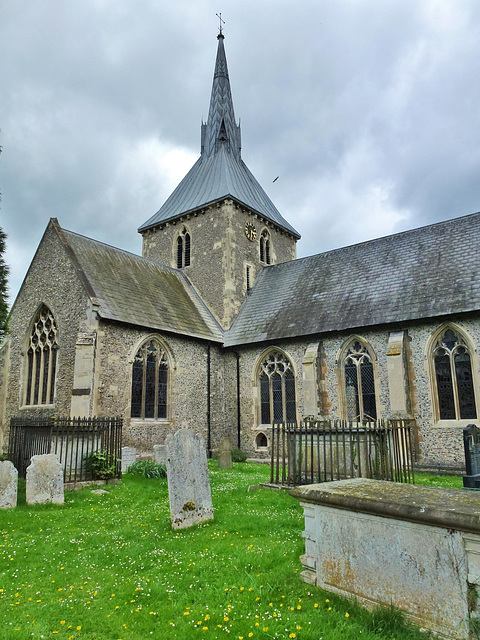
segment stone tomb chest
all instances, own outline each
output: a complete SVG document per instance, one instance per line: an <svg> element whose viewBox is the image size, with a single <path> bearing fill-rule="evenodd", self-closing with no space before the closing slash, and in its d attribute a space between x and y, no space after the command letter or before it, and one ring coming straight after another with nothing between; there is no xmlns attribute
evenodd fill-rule
<svg viewBox="0 0 480 640"><path fill-rule="evenodd" d="M329 591L355 599L368 606L393 606L402 610L412 622L448 638L467 639L472 628L479 625L480 555L480 494L475 491L441 489L367 479L353 479L298 487L290 491L303 505L305 517L305 555L301 558L304 569L302 577L305 581Z"/></svg>

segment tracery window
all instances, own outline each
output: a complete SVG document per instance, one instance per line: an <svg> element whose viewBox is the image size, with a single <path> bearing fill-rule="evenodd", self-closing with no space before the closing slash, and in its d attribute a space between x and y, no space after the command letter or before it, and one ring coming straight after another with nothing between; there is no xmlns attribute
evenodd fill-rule
<svg viewBox="0 0 480 640"><path fill-rule="evenodd" d="M291 422L296 420L296 399L295 376L291 362L281 351L274 351L269 353L260 365L259 383L260 389L260 411L262 424L270 424L282 422Z"/></svg>
<svg viewBox="0 0 480 640"><path fill-rule="evenodd" d="M438 404L439 420L458 419L475 419L477 414L470 354L467 345L460 335L450 328L447 328L436 342L433 349L433 358Z"/></svg>
<svg viewBox="0 0 480 640"><path fill-rule="evenodd" d="M140 347L135 356L132 369L131 418L146 418L163 419L167 418L168 380L168 367L166 351L158 340L150 339Z"/></svg>
<svg viewBox="0 0 480 640"><path fill-rule="evenodd" d="M346 399L346 411L348 420L356 421L371 420L376 420L377 416L376 402L375 381L373 363L369 352L366 347L360 341L356 340L349 347L343 360L343 365Z"/></svg>
<svg viewBox="0 0 480 640"><path fill-rule="evenodd" d="M190 255L191 243L190 234L184 226L180 234L177 238L177 248L176 246L177 254L177 268L181 268L185 267L190 266Z"/></svg>
<svg viewBox="0 0 480 640"><path fill-rule="evenodd" d="M271 244L269 232L266 229L262 231L260 238L260 261L266 264L271 264Z"/></svg>
<svg viewBox="0 0 480 640"><path fill-rule="evenodd" d="M58 346L57 333L57 326L53 314L44 304L38 314L29 339L29 347L27 351L27 375L25 401L25 405L52 404L55 396L55 382Z"/></svg>

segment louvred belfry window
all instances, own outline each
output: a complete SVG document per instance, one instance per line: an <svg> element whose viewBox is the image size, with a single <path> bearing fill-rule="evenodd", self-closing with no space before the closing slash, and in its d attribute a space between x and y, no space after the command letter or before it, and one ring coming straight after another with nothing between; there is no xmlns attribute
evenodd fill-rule
<svg viewBox="0 0 480 640"><path fill-rule="evenodd" d="M44 405L53 403L55 394L55 381L57 362L58 343L57 338L57 327L53 314L44 304L39 312L30 336L27 354L27 376L25 400L25 405Z"/></svg>
<svg viewBox="0 0 480 640"><path fill-rule="evenodd" d="M460 419L475 419L477 415L471 361L467 346L460 336L451 329L447 329L434 347L433 355L438 403L439 420Z"/></svg>
<svg viewBox="0 0 480 640"><path fill-rule="evenodd" d="M166 354L161 344L156 340L148 340L138 351L133 362L132 375L131 406L131 418L144 418L163 419L167 418L168 370Z"/></svg>
<svg viewBox="0 0 480 640"><path fill-rule="evenodd" d="M289 359L279 351L270 353L261 364L259 380L260 392L260 402L261 424L270 424L282 422L292 422L296 420L296 399L295 378L292 365Z"/></svg>
<svg viewBox="0 0 480 640"><path fill-rule="evenodd" d="M370 355L366 347L357 341L350 346L344 360L344 368L346 399L347 419L353 421L376 420L377 416L374 372L373 365Z"/></svg>
<svg viewBox="0 0 480 640"><path fill-rule="evenodd" d="M190 235L185 226L181 232L177 239L176 244L176 254L177 268L181 269L181 268L185 267L190 266L191 262L191 240Z"/></svg>
<svg viewBox="0 0 480 640"><path fill-rule="evenodd" d="M270 236L267 230L264 230L260 237L260 261L266 264L271 264L271 245Z"/></svg>

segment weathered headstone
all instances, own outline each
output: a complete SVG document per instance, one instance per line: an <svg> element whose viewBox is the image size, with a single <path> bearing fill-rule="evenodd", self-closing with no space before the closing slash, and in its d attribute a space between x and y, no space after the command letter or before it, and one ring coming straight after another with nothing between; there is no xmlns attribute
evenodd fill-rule
<svg viewBox="0 0 480 640"><path fill-rule="evenodd" d="M160 445L158 444L153 446L154 460L156 464L165 465L166 463L166 458L165 445Z"/></svg>
<svg viewBox="0 0 480 640"><path fill-rule="evenodd" d="M63 468L58 458L55 454L32 455L30 464L26 471L26 504L46 503L64 504L64 487Z"/></svg>
<svg viewBox="0 0 480 640"><path fill-rule="evenodd" d="M217 458L218 464L219 469L232 469L233 465L232 460L232 443L229 437L224 437L221 441Z"/></svg>
<svg viewBox="0 0 480 640"><path fill-rule="evenodd" d="M466 474L463 478L463 486L469 488L480 488L480 430L475 424L470 424L463 430L463 434L465 457Z"/></svg>
<svg viewBox="0 0 480 640"><path fill-rule="evenodd" d="M195 524L214 519L208 470L205 443L202 437L188 429L182 429L166 438L166 458L171 521L173 529L187 528Z"/></svg>
<svg viewBox="0 0 480 640"><path fill-rule="evenodd" d="M17 504L17 496L18 474L17 470L11 461L0 461L0 508L6 508L15 507Z"/></svg>
<svg viewBox="0 0 480 640"><path fill-rule="evenodd" d="M121 452L121 473L125 473L132 464L136 462L136 448L132 447L122 447Z"/></svg>

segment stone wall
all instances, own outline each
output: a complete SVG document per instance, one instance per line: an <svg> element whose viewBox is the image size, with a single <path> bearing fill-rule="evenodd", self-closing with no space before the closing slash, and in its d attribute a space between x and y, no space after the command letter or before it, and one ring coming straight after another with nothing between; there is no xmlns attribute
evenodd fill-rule
<svg viewBox="0 0 480 640"><path fill-rule="evenodd" d="M124 445L137 447L140 453L152 453L154 444L163 444L167 436L181 428L188 428L200 434L208 442L207 399L208 343L171 334L163 334L117 324L101 322L97 336L96 377L94 415L123 415L125 420ZM158 337L165 347L169 355L169 383L167 419L150 419L130 418L132 368L133 359L140 346L148 337ZM215 448L226 434L233 438L236 418L230 414L234 404L229 361L233 361L233 356L221 354L218 346L210 345L210 424L211 448Z"/></svg>
<svg viewBox="0 0 480 640"><path fill-rule="evenodd" d="M184 225L191 235L191 264L183 270L192 281L202 297L224 328L228 328L238 312L246 294L246 267L250 265L250 281L252 285L264 264L260 262L259 243L260 235L263 229L268 229L270 236L272 264L293 260L296 256L295 239L271 223L267 223L230 199L183 217L181 220L166 223L143 234L143 256L173 267L177 267L176 240ZM256 241L248 241L244 229L247 220L255 225L257 232Z"/></svg>
<svg viewBox="0 0 480 640"><path fill-rule="evenodd" d="M393 417L414 418L417 426L415 435L418 460L423 465L435 467L451 467L460 471L464 465L464 457L462 431L467 424L473 422L478 424L478 420L438 420L435 415L433 393L434 387L427 357L428 347L433 335L444 324L439 321L429 321L408 326L386 327L352 333L341 333L325 337L319 336L286 341L279 341L272 346L285 352L292 362L296 371L297 407L299 417L310 414L311 394L307 388L304 395L304 385L310 383L305 375L306 361L311 362L312 346L317 344L316 380L317 414L337 418L346 418L342 395L343 391L339 373L338 358L345 341L354 334L368 343L373 353L378 417L383 418ZM266 351L264 344L238 348L241 355L241 391L242 447L252 455L260 453L255 449L255 438L260 426L259 405L259 390L256 370L260 357ZM477 317L455 323L470 339L472 350L472 364L477 394L480 371L477 348L480 338L480 323ZM397 344L396 340L402 333L402 366L396 369L391 366L392 343ZM480 397L477 396L477 408L480 412ZM400 393L396 394L395 385L401 386ZM404 409L398 410L402 401L404 397ZM310 357L304 359L307 349ZM305 403L309 409L305 413Z"/></svg>

